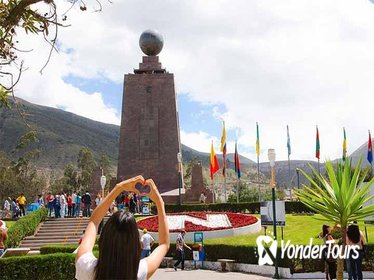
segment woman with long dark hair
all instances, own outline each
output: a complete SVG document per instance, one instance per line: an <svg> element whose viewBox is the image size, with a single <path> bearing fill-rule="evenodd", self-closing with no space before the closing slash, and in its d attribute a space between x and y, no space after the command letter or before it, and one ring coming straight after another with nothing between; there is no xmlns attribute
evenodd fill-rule
<svg viewBox="0 0 374 280"><path fill-rule="evenodd" d="M108 194L94 211L87 226L84 237L76 255L76 279L81 280L118 279L149 279L157 269L169 249L169 233L163 201L154 182L150 179L145 181L142 176L137 176L116 185L112 191ZM146 195L156 204L158 216L159 242L159 246L152 252L150 256L140 260L141 247L137 225L133 215L127 212L119 211L113 214L106 223L100 236L99 243L99 256L97 260L92 252L95 243L97 228L112 202L121 192L139 192L135 187L138 183L147 187L141 188L147 191Z"/></svg>
<svg viewBox="0 0 374 280"><path fill-rule="evenodd" d="M336 260L331 257L333 256L328 256L328 250L329 249L325 248L323 253L324 253L325 270L326 274L326 280L331 280L336 278L336 274L337 266ZM329 242L334 241L334 239L331 234L331 227L327 225L323 225L322 229L322 233L324 244L326 244Z"/></svg>
<svg viewBox="0 0 374 280"><path fill-rule="evenodd" d="M347 260L347 269L349 277L348 279L350 280L354 279L355 280L362 280L363 278L362 267L362 261L364 253L363 250L365 243L364 237L363 236L359 229L359 225L353 224L348 226L347 233L346 244L352 246L354 245L358 246L358 257L353 257L353 253L351 250L350 253L349 257Z"/></svg>

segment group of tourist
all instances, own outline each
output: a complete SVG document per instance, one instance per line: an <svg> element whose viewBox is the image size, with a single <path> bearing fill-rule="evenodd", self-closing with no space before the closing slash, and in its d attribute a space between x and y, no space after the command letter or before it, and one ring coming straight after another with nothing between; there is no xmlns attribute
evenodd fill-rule
<svg viewBox="0 0 374 280"><path fill-rule="evenodd" d="M362 266L362 262L364 254L365 242L364 236L360 230L358 225L355 223L348 226L346 236L346 244L350 246L355 245L358 249L358 257L355 256L352 250L346 260L347 267L348 277L349 280L363 280ZM333 258L333 256L327 254L327 247L324 252L325 269L326 275L326 280L331 280L336 278L337 264L337 260ZM324 243L331 242L335 243L331 227L327 225L323 225L322 230L322 236ZM338 226L338 231L342 230Z"/></svg>
<svg viewBox="0 0 374 280"><path fill-rule="evenodd" d="M90 193L86 192L86 193L82 195L77 190L71 194L69 193L60 192L55 195L49 192L46 198L46 205L48 208L49 216L52 216L52 212L56 218L73 217L79 217L82 209L82 213L83 217L90 217L91 213L92 199ZM99 204L101 200L101 196L102 195L98 194L95 199L95 207Z"/></svg>
<svg viewBox="0 0 374 280"><path fill-rule="evenodd" d="M120 210L121 209L125 207L133 214L137 213L141 213L141 205L142 203L140 197L134 192L124 192L117 197L115 201L116 203L116 208L117 206Z"/></svg>
<svg viewBox="0 0 374 280"><path fill-rule="evenodd" d="M3 211L4 211L2 216L5 218L17 219L22 216L26 216L26 210L25 212L27 200L24 194L22 192L17 198L13 198L9 197L4 201Z"/></svg>

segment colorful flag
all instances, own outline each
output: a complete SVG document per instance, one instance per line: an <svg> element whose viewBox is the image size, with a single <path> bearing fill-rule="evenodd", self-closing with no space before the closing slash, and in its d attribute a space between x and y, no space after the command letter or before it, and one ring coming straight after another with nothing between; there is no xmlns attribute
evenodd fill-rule
<svg viewBox="0 0 374 280"><path fill-rule="evenodd" d="M342 158L344 162L347 157L347 147L346 136L346 132L344 126L343 129L343 153Z"/></svg>
<svg viewBox="0 0 374 280"><path fill-rule="evenodd" d="M212 181L213 179L213 175L219 170L219 166L217 157L214 151L213 144L213 140L211 146L210 163L210 176Z"/></svg>
<svg viewBox="0 0 374 280"><path fill-rule="evenodd" d="M318 126L316 126L316 155L315 155L317 159L320 159L320 146L319 135Z"/></svg>
<svg viewBox="0 0 374 280"><path fill-rule="evenodd" d="M257 136L256 141L256 152L258 158L260 154L260 148L259 133L259 129L257 121L256 123L256 132Z"/></svg>
<svg viewBox="0 0 374 280"><path fill-rule="evenodd" d="M225 122L223 122L223 128L221 140L221 145L220 150L223 154L223 168L222 173L225 178L226 160L226 151L227 153L226 146L226 135L225 126Z"/></svg>
<svg viewBox="0 0 374 280"><path fill-rule="evenodd" d="M372 144L372 140L370 130L369 131L368 147L367 161L368 160L370 164L372 164L373 158Z"/></svg>
<svg viewBox="0 0 374 280"><path fill-rule="evenodd" d="M237 174L239 180L241 176L240 169L240 164L239 155L237 149L237 144L235 141L235 153L234 157L235 171Z"/></svg>
<svg viewBox="0 0 374 280"><path fill-rule="evenodd" d="M287 124L287 141L288 155L289 157L291 154L291 145L290 141L289 128Z"/></svg>

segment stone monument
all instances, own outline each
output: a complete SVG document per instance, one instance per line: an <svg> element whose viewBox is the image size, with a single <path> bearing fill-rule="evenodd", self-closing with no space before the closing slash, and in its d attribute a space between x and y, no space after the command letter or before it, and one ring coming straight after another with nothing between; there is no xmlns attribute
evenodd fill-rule
<svg viewBox="0 0 374 280"><path fill-rule="evenodd" d="M186 190L186 192L184 196L183 197L183 201L186 201L192 203L200 203L200 196L202 192L204 192L206 197L206 203L212 203L213 201L213 193L208 189L204 186L204 183L202 166L201 162L196 163L192 168L191 175L191 188Z"/></svg>
<svg viewBox="0 0 374 280"><path fill-rule="evenodd" d="M179 182L178 163L177 154L182 151L180 147L179 124L173 74L163 69L157 55L161 52L163 45L163 37L155 31L147 30L140 37L139 44L142 51L146 54L139 65L139 69L135 69L133 74L125 74L124 82L121 125L120 130L119 155L117 175L117 180L122 180L140 174L147 178L152 178L158 186L160 193L169 193L174 190L175 195L178 195Z"/></svg>

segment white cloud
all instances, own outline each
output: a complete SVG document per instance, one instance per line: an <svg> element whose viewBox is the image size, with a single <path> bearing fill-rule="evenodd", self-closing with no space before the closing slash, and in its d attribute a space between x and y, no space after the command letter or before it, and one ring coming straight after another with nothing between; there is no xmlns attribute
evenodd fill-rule
<svg viewBox="0 0 374 280"><path fill-rule="evenodd" d="M149 28L157 29L164 35L165 43L159 58L166 69L175 74L177 92L187 93L192 100L213 105L220 103L226 108L226 112L214 111L214 119L224 118L228 129L239 129L238 142L245 154L254 160L255 128L256 121L260 123L261 161L267 160L266 149L271 147L276 149L278 159L287 159L286 138L286 124L290 126L293 159L313 159L315 147L315 125L320 125L321 158L341 157L342 127L346 126L349 153L367 140L367 129L374 129L371 121L374 86L374 59L373 55L374 43L374 5L367 0L350 1L346 0L262 0L220 1L212 0L160 1L130 1L120 0L111 5L104 4L102 13L83 13L74 8L67 16L72 26L58 31L62 54L55 54L43 77L38 78L36 73L42 64L40 59L47 56L37 48L30 54L32 69L24 74L24 79L18 90L19 96L40 104L64 107L73 112L107 122L119 123L119 113L103 103L103 93L85 92L65 83L62 78L69 74L86 78L107 79L121 83L124 74L137 67L142 55L138 45L138 39L141 32ZM210 139L219 139L221 135L209 135L196 126L196 133L181 133L183 143L199 150L209 152Z"/></svg>
<svg viewBox="0 0 374 280"><path fill-rule="evenodd" d="M212 141L213 141L213 145L216 153L219 153L220 147L220 141L217 137L213 137L207 133L202 131L195 132L189 133L185 132L182 128L180 132L181 142L186 145L195 150L210 153L210 149Z"/></svg>

